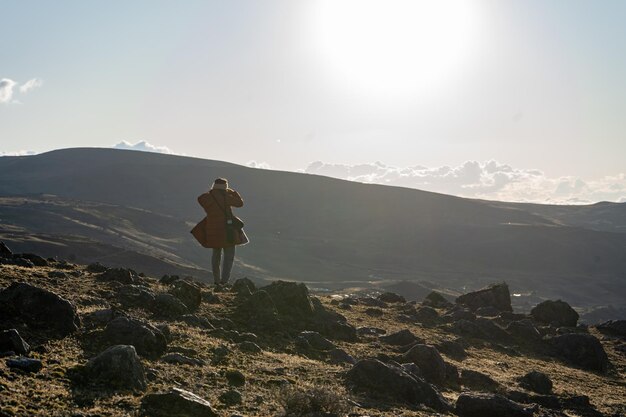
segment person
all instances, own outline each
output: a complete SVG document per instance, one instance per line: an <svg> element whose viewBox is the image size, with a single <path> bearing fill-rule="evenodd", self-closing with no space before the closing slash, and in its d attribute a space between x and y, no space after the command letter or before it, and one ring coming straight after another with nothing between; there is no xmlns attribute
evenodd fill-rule
<svg viewBox="0 0 626 417"><path fill-rule="evenodd" d="M242 207L244 203L238 192L228 187L228 181L224 178L219 178L214 181L211 190L200 195L197 199L207 216L190 231L203 247L212 248L212 260L211 264L215 285L219 287L224 286L228 283L234 261L236 245L245 245L249 240L242 227L244 223L232 213L232 207Z"/></svg>

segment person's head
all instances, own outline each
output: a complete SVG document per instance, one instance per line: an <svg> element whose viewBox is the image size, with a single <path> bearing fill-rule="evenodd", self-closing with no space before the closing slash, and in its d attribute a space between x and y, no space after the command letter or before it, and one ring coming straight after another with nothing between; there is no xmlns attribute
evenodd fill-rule
<svg viewBox="0 0 626 417"><path fill-rule="evenodd" d="M213 189L221 190L225 190L228 189L228 183L227 179L223 178L217 178L214 182L212 188Z"/></svg>

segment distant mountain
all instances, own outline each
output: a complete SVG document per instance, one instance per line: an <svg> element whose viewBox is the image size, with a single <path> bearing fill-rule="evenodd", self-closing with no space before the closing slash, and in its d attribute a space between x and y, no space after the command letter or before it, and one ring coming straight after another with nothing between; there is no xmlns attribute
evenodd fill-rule
<svg viewBox="0 0 626 417"><path fill-rule="evenodd" d="M562 297L577 305L621 304L626 297L626 204L603 203L587 206L560 206L507 203L468 199L411 189L358 183L307 174L255 169L224 162L178 156L109 149L82 148L53 151L31 157L0 157L0 237L28 249L28 237L41 234L71 241L79 237L108 248L106 256L123 250L147 256L192 274L207 276L210 252L199 247L188 232L204 215L195 198L207 189L216 177L226 177L245 199L245 206L236 212L243 218L252 243L239 249L235 273L259 278L279 278L324 283L335 286L353 282L423 280L457 290L475 289L489 282L507 280L513 292L532 293L544 297ZM63 246L52 244L37 249L52 255ZM77 254L84 263L99 256ZM136 262L137 270L147 262Z"/></svg>

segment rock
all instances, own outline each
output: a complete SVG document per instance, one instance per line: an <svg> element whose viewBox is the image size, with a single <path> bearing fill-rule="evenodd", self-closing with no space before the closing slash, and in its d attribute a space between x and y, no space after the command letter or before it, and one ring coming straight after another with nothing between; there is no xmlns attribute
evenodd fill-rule
<svg viewBox="0 0 626 417"><path fill-rule="evenodd" d="M222 364L226 362L227 362L227 357L230 352L229 348L226 345L222 345L217 347L213 350L213 356L211 361L213 365Z"/></svg>
<svg viewBox="0 0 626 417"><path fill-rule="evenodd" d="M507 283L501 283L499 284L493 284L480 290L472 292L460 296L455 300L459 304L465 305L474 311L482 307L493 307L500 311L512 311L510 295Z"/></svg>
<svg viewBox="0 0 626 417"><path fill-rule="evenodd" d="M133 284L137 277L136 273L132 269L118 268L112 268L106 270L100 274L98 278L103 281L115 281L119 282L123 284Z"/></svg>
<svg viewBox="0 0 626 417"><path fill-rule="evenodd" d="M345 363L350 364L355 364L356 360L349 354L345 350L338 348L328 351L328 357L331 363L336 364L341 364Z"/></svg>
<svg viewBox="0 0 626 417"><path fill-rule="evenodd" d="M97 262L96 263L92 263L87 266L86 271L92 273L101 273L105 272L108 268L104 266Z"/></svg>
<svg viewBox="0 0 626 417"><path fill-rule="evenodd" d="M551 379L544 373L536 371L532 371L519 378L520 385L524 388L537 393L546 395L551 393L553 385Z"/></svg>
<svg viewBox="0 0 626 417"><path fill-rule="evenodd" d="M165 338L166 342L171 342L173 339L171 330L168 324L166 323L158 323L153 327L155 327L162 333Z"/></svg>
<svg viewBox="0 0 626 417"><path fill-rule="evenodd" d="M12 258L13 254L12 252L4 242L0 242L0 257L7 258Z"/></svg>
<svg viewBox="0 0 626 417"><path fill-rule="evenodd" d="M117 290L117 298L121 305L125 307L137 307L147 309L151 309L155 299L154 293L145 287L137 285L124 285Z"/></svg>
<svg viewBox="0 0 626 417"><path fill-rule="evenodd" d="M365 394L372 397L387 398L412 405L424 404L438 411L446 411L450 408L447 402L435 388L422 380L407 373L400 367L387 365L376 359L367 359L357 362L346 374L346 382L353 391Z"/></svg>
<svg viewBox="0 0 626 417"><path fill-rule="evenodd" d="M180 276L176 275L163 275L159 280L160 283L165 285L169 285L173 283L173 282L181 279Z"/></svg>
<svg viewBox="0 0 626 417"><path fill-rule="evenodd" d="M241 387L245 385L246 379L243 373L237 370L227 370L225 374L225 376L227 380L229 385L239 387Z"/></svg>
<svg viewBox="0 0 626 417"><path fill-rule="evenodd" d="M9 329L0 331L0 353L5 352L13 352L19 355L26 355L30 350L30 346L22 338L19 333L16 329Z"/></svg>
<svg viewBox="0 0 626 417"><path fill-rule="evenodd" d="M487 338L487 336L481 329L478 325L471 321L461 319L457 321L452 324L451 330L455 333L459 335L476 338Z"/></svg>
<svg viewBox="0 0 626 417"><path fill-rule="evenodd" d="M237 307L236 316L240 317L243 321L258 320L258 322L265 324L275 324L278 319L278 311L271 296L265 290L259 290L253 294Z"/></svg>
<svg viewBox="0 0 626 417"><path fill-rule="evenodd" d="M387 305L384 301L380 300L380 299L369 296L365 296L367 297L361 297L357 299L358 303L365 306L383 308L387 306Z"/></svg>
<svg viewBox="0 0 626 417"><path fill-rule="evenodd" d="M453 304L446 299L439 293L435 291L433 291L427 295L421 305L437 308L447 308Z"/></svg>
<svg viewBox="0 0 626 417"><path fill-rule="evenodd" d="M626 338L626 320L611 320L600 324L595 327L604 332L618 336L622 338Z"/></svg>
<svg viewBox="0 0 626 417"><path fill-rule="evenodd" d="M163 293L156 296L153 305L152 310L154 314L160 317L175 317L189 313L186 305L181 301L179 299L168 293Z"/></svg>
<svg viewBox="0 0 626 417"><path fill-rule="evenodd" d="M218 413L214 411L209 402L188 391L177 388L172 388L170 392L149 394L144 397L141 402L141 415L147 417L218 417Z"/></svg>
<svg viewBox="0 0 626 417"><path fill-rule="evenodd" d="M214 327L209 320L203 317L193 314L186 314L179 317L178 319L192 326L204 329L214 329Z"/></svg>
<svg viewBox="0 0 626 417"><path fill-rule="evenodd" d="M446 384L451 385L457 387L460 385L460 377L459 370L457 366L451 363L447 362L445 362L446 370Z"/></svg>
<svg viewBox="0 0 626 417"><path fill-rule="evenodd" d="M314 308L305 284L292 282L280 281L276 281L260 289L264 291L269 295L275 306L277 311L280 315L296 319L308 318L314 313Z"/></svg>
<svg viewBox="0 0 626 417"><path fill-rule="evenodd" d="M50 278L54 278L63 279L68 277L68 274L62 271L54 270L50 271L49 271L47 275Z"/></svg>
<svg viewBox="0 0 626 417"><path fill-rule="evenodd" d="M242 342L237 345L239 349L243 352L252 353L258 353L262 352L262 350L256 343L248 341L243 341L245 342Z"/></svg>
<svg viewBox="0 0 626 417"><path fill-rule="evenodd" d="M506 341L510 339L510 335L503 329L490 319L482 317L480 317L475 320L474 324L485 334L487 339L494 341Z"/></svg>
<svg viewBox="0 0 626 417"><path fill-rule="evenodd" d="M0 320L18 320L23 322L33 329L37 329L63 337L77 330L80 325L80 320L75 307L68 301L54 293L28 284L15 282L0 292Z"/></svg>
<svg viewBox="0 0 626 417"><path fill-rule="evenodd" d="M411 362L417 365L427 381L437 384L443 384L445 381L445 374L446 370L445 363L443 359L435 347L423 344L418 344L413 346L410 350L403 354L402 359L405 362Z"/></svg>
<svg viewBox="0 0 626 417"><path fill-rule="evenodd" d="M439 318L439 314L433 307L423 306L416 309L411 315L414 321L424 324L431 324L436 322Z"/></svg>
<svg viewBox="0 0 626 417"><path fill-rule="evenodd" d="M525 320L513 321L506 327L506 331L512 336L520 340L529 341L535 341L540 340L542 336L538 330L534 325L531 320L527 319L523 319Z"/></svg>
<svg viewBox="0 0 626 417"><path fill-rule="evenodd" d="M405 298L395 293L391 292L384 292L377 297L377 299L386 303L403 303L407 302Z"/></svg>
<svg viewBox="0 0 626 417"><path fill-rule="evenodd" d="M446 340L438 343L435 346L439 352L446 354L448 356L458 360L463 359L468 356L462 344L458 342Z"/></svg>
<svg viewBox="0 0 626 417"><path fill-rule="evenodd" d="M468 309L462 306L456 305L447 311L443 317L449 321L455 322L461 320L474 321L476 318L475 314Z"/></svg>
<svg viewBox="0 0 626 417"><path fill-rule="evenodd" d="M239 296L248 296L256 291L256 285L248 278L242 278L236 280L231 287L231 291L236 293Z"/></svg>
<svg viewBox="0 0 626 417"><path fill-rule="evenodd" d="M575 327L579 318L578 313L566 302L559 300L556 301L548 300L539 304L532 309L530 315L536 320L540 322L553 325L557 327L562 326Z"/></svg>
<svg viewBox="0 0 626 417"><path fill-rule="evenodd" d="M386 330L380 328L374 327L360 327L356 329L358 337L359 336L378 336L386 334Z"/></svg>
<svg viewBox="0 0 626 417"><path fill-rule="evenodd" d="M6 364L8 368L18 369L24 372L33 373L39 372L43 367L41 360L23 357L18 357L20 358L7 359Z"/></svg>
<svg viewBox="0 0 626 417"><path fill-rule="evenodd" d="M215 293L211 292L203 292L202 297L203 301L209 304L218 304L222 301L221 300Z"/></svg>
<svg viewBox="0 0 626 417"><path fill-rule="evenodd" d="M327 320L322 320L316 323L315 327L317 327L320 332L326 335L330 336L334 339L344 341L353 342L357 341L357 333L355 327L341 320L336 320L331 319Z"/></svg>
<svg viewBox="0 0 626 417"><path fill-rule="evenodd" d="M525 408L521 405L510 400L498 394L463 393L458 397L455 409L456 414L460 417L533 417L533 411Z"/></svg>
<svg viewBox="0 0 626 417"><path fill-rule="evenodd" d="M473 390L493 392L500 390L500 384L489 376L480 372L472 370L466 369L462 369L460 373L460 384Z"/></svg>
<svg viewBox="0 0 626 417"><path fill-rule="evenodd" d="M390 345L401 346L405 346L416 343L423 343L423 340L414 335L410 330L406 329L384 336L380 336L379 339L382 342Z"/></svg>
<svg viewBox="0 0 626 417"><path fill-rule="evenodd" d="M116 345L109 348L88 361L81 373L88 381L103 384L108 388L112 389L145 390L147 386L144 368L140 360L134 347L129 345Z"/></svg>
<svg viewBox="0 0 626 417"><path fill-rule="evenodd" d="M302 331L297 337L303 339L314 349L323 351L328 350L334 349L337 347L331 342L325 338L317 332L309 331Z"/></svg>
<svg viewBox="0 0 626 417"><path fill-rule="evenodd" d="M369 308L368 308L363 312L367 315L371 317L382 317L384 313L382 309L378 308L371 307Z"/></svg>
<svg viewBox="0 0 626 417"><path fill-rule="evenodd" d="M111 345L131 345L135 347L137 353L148 358L157 358L163 354L167 348L167 342L165 337L161 331L152 325L137 320L124 317L119 317L108 323L102 334L103 339Z"/></svg>
<svg viewBox="0 0 626 417"><path fill-rule="evenodd" d="M485 307L481 307L476 310L476 315L486 317L496 317L500 315L500 310L492 306L487 306Z"/></svg>
<svg viewBox="0 0 626 417"><path fill-rule="evenodd" d="M29 260L15 256L11 258L0 258L0 264L9 265L13 265L28 268L34 268L34 264Z"/></svg>
<svg viewBox="0 0 626 417"><path fill-rule="evenodd" d="M194 284L184 280L175 280L171 285L169 292L171 294L181 301L190 311L194 311L200 306L202 299L202 293L199 287Z"/></svg>
<svg viewBox="0 0 626 417"><path fill-rule="evenodd" d="M206 363L199 359L186 356L181 353L177 353L173 352L174 353L169 353L161 357L161 361L172 364L183 365L202 366Z"/></svg>
<svg viewBox="0 0 626 417"><path fill-rule="evenodd" d="M242 402L242 394L238 391L235 389L229 389L229 390L223 393L219 396L219 400L224 404L227 406L231 406L241 404Z"/></svg>
<svg viewBox="0 0 626 417"><path fill-rule="evenodd" d="M607 372L609 363L608 358L601 344L597 338L588 334L571 333L548 338L547 340L554 349L557 355L584 369L602 372Z"/></svg>
<svg viewBox="0 0 626 417"><path fill-rule="evenodd" d="M38 255L30 253L22 253L24 254L15 255L13 256L28 260L29 261L35 266L40 267L44 267L48 266L48 262L42 257Z"/></svg>

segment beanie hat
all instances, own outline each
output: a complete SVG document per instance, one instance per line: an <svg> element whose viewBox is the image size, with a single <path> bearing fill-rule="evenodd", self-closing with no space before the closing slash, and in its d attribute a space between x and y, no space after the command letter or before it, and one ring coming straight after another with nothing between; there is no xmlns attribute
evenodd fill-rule
<svg viewBox="0 0 626 417"><path fill-rule="evenodd" d="M224 178L217 178L214 182L212 188L212 189L216 189L225 190L228 188L228 181Z"/></svg>

